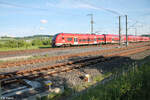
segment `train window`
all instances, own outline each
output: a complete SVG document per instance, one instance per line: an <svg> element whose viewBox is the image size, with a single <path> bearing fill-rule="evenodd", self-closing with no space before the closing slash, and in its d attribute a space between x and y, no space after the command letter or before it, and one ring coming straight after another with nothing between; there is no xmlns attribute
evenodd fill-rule
<svg viewBox="0 0 150 100"><path fill-rule="evenodd" d="M86 40L87 39L83 39L84 43Z"/></svg>
<svg viewBox="0 0 150 100"><path fill-rule="evenodd" d="M98 40L101 40L101 38L98 38Z"/></svg>
<svg viewBox="0 0 150 100"><path fill-rule="evenodd" d="M78 39L76 38L74 38L74 42L78 42Z"/></svg>
<svg viewBox="0 0 150 100"><path fill-rule="evenodd" d="M94 41L98 40L96 39L95 37Z"/></svg>
<svg viewBox="0 0 150 100"><path fill-rule="evenodd" d="M83 40L79 39L79 43L80 42Z"/></svg>
<svg viewBox="0 0 150 100"><path fill-rule="evenodd" d="M90 39L89 37L88 41L94 41L94 39Z"/></svg>
<svg viewBox="0 0 150 100"><path fill-rule="evenodd" d="M104 40L104 38L100 39L103 40Z"/></svg>
<svg viewBox="0 0 150 100"><path fill-rule="evenodd" d="M67 41L72 41L72 38L67 38Z"/></svg>
<svg viewBox="0 0 150 100"><path fill-rule="evenodd" d="M113 37L112 40L113 41L115 41Z"/></svg>

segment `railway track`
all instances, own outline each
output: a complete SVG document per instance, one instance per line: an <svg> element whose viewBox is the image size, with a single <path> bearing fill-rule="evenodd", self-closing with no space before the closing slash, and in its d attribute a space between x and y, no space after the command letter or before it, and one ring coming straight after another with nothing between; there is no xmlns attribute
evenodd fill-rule
<svg viewBox="0 0 150 100"><path fill-rule="evenodd" d="M77 57L89 56L98 55L111 52L116 52L122 50L124 50L132 48L144 46L145 45L138 45L136 46L129 46L127 49L126 47L122 48L116 48L104 50L100 50L94 51L90 52L92 51L86 52L75 54L70 54L59 56L48 57L35 59L20 61L12 62L4 63L0 64L0 68L7 68L12 67L25 65L29 64L33 64L42 63L50 61L54 61L67 59ZM148 44L144 44L146 45Z"/></svg>
<svg viewBox="0 0 150 100"><path fill-rule="evenodd" d="M118 48L109 49L105 50L101 50L85 52L76 54L69 54L61 56L46 57L42 58L28 60L20 61L12 62L4 63L0 64L0 68L5 68L19 66L30 64L45 63L43 62L53 61L62 60L76 57L89 56L93 55L102 54L109 52L116 52L120 50L125 50L130 48L141 47L139 46L143 46L145 45L140 45L134 46L135 45L131 46L130 45L127 49L126 47L118 49ZM146 45L148 44L144 44Z"/></svg>
<svg viewBox="0 0 150 100"><path fill-rule="evenodd" d="M61 72L66 72L74 69L83 67L88 66L99 63L110 60L113 58L111 57L118 56L124 56L133 54L144 51L148 49L150 49L150 47L146 45L144 46L138 46L130 48L122 49L124 48L119 49L118 52L108 53L102 56L95 56L87 58L81 59L79 59L75 61L71 61L63 63L58 64L51 66L45 66L37 68L35 68L28 70L19 71L7 73L1 74L0 75L1 84L3 85L8 84L12 82L15 82L21 79L34 79L39 77L43 77L49 75L57 74Z"/></svg>
<svg viewBox="0 0 150 100"><path fill-rule="evenodd" d="M17 54L18 55L19 54L25 53L25 54L39 53L39 52L47 52L47 51L51 51L51 50L64 50L64 49L74 49L74 48L90 48L90 47L95 47L95 46L104 46L104 47L107 47L107 46L115 46L110 44L107 44L107 45L89 45L89 46L73 46L73 47L44 48L45 49L17 50L17 51L0 51L0 57L1 55L4 56L4 55L14 55L14 54ZM116 45L116 44L115 45Z"/></svg>
<svg viewBox="0 0 150 100"><path fill-rule="evenodd" d="M31 54L36 53L47 52L55 50L61 50L70 49L83 48L87 48L99 46L106 47L108 47L119 46L116 44L111 45L113 44L108 44L106 45L96 45L82 46L67 47L63 48L62 47L58 48L52 48L38 49L24 50L10 51L0 51L0 57L4 57L7 56L5 57L9 56L7 57L12 56L26 54ZM143 43L132 43L132 45L141 44Z"/></svg>

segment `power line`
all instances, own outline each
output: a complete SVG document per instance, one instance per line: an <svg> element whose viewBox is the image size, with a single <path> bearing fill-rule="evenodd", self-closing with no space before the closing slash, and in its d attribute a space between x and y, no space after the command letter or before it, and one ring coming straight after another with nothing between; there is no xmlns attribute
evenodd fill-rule
<svg viewBox="0 0 150 100"><path fill-rule="evenodd" d="M0 5L13 6L11 7L21 8L25 8L38 10L45 10L43 11L47 10L49 9L47 9L36 7L26 6L12 3L0 1Z"/></svg>

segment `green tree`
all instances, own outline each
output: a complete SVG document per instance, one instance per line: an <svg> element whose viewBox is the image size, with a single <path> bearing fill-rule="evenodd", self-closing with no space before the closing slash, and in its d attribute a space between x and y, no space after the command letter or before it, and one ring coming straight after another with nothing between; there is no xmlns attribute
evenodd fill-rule
<svg viewBox="0 0 150 100"><path fill-rule="evenodd" d="M41 39L34 39L32 42L32 46L37 46L42 45L42 43Z"/></svg>

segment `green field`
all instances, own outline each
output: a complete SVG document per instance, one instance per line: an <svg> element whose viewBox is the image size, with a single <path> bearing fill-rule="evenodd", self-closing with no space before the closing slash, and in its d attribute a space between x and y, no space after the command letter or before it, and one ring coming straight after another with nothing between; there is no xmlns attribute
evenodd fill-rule
<svg viewBox="0 0 150 100"><path fill-rule="evenodd" d="M16 38L4 37L0 38L0 51L7 51L20 50L35 49L46 48L50 48L51 46L51 44L52 36L46 36L48 35L44 36L43 35L41 36L42 35L39 36L35 35L37 36L27 37L20 38L14 37Z"/></svg>

